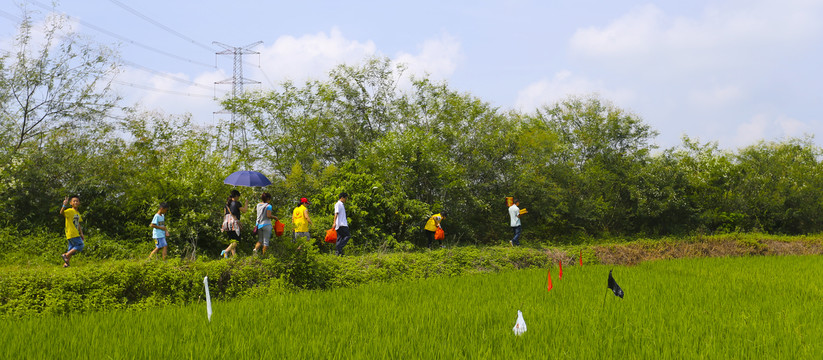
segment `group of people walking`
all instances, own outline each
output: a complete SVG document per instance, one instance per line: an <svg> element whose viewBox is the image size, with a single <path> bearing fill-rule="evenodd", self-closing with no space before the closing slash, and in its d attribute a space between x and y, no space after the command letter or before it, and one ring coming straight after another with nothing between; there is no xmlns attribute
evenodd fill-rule
<svg viewBox="0 0 823 360"><path fill-rule="evenodd" d="M222 257L236 256L236 248L240 240L240 228L239 224L240 216L248 211L248 202L240 203L240 191L232 190L227 200L224 211L225 219L223 229L227 234L230 245L220 253ZM260 195L260 201L256 206L256 229L257 241L253 250L255 256L259 253L265 254L269 247L273 230L272 219L279 221L278 217L273 214L271 202L272 197L268 192ZM346 192L341 192L334 208L334 218L332 227L337 233L337 239L335 245L335 255L343 256L345 246L351 238L345 208L345 203L349 196ZM311 242L311 235L309 231L309 225L314 225L309 214L308 208L311 204L306 197L300 199L300 204L292 212L292 221L294 228L292 241L295 242L299 239L307 242ZM319 246L319 239L314 243ZM228 222L228 226L224 225Z"/></svg>
<svg viewBox="0 0 823 360"><path fill-rule="evenodd" d="M78 194L65 198L58 214L65 218L65 232L68 243L68 250L61 255L65 267L69 267L72 256L83 250L85 244L82 226L82 218L79 212L80 200ZM225 204L222 230L226 232L229 244L221 253L222 257L236 256L236 249L240 241L240 216L248 211L248 201L240 203L241 193L237 190L232 190ZM263 192L260 197L260 201L256 206L256 216L255 231L257 238L253 251L255 257L258 253L265 254L269 247L273 230L272 218L279 223L279 218L274 215L269 193ZM334 206L333 228L337 234L334 253L338 256L343 256L345 247L351 238L345 206L349 196L346 192L341 192ZM149 256L149 260L160 251L164 260L167 255L167 238L169 234L165 221L165 215L169 207L164 201L159 207L150 224L155 247ZM312 240L308 225L313 225L307 206L311 204L305 196L292 212L292 222L294 226L293 242L303 237L307 243ZM519 217L527 211L519 208L520 203L518 199L513 199L508 209L513 236L509 243L513 246L519 246L522 227ZM446 218L447 212L442 211L431 216L426 222L424 229L427 240L427 245L431 249L440 238L436 236L438 231L442 232L441 222ZM320 246L319 238L314 244Z"/></svg>
<svg viewBox="0 0 823 360"><path fill-rule="evenodd" d="M272 226L271 219L280 220L272 214L271 195L267 193L262 193L260 202L257 206L257 234L258 240L253 251L255 256L262 245L262 252L264 255L268 247L272 232ZM333 229L337 232L337 239L335 243L335 255L343 256L343 250L351 238L351 234L349 230L345 207L349 195L345 192L341 192L338 200L334 207ZM306 243L311 241L311 235L309 231L309 225L313 225L307 206L311 204L307 198L301 198L300 205L295 208L292 213L292 221L294 225L294 239L305 238ZM439 242L443 248L442 238L437 238L436 233L443 230L441 224L448 214L445 210L431 216L425 223L424 230L427 241L427 245L431 250ZM520 202L516 197L511 203L508 209L510 217L510 225L513 231L513 237L510 241L511 246L520 246L520 240L522 228L520 218L527 210L519 208ZM239 202L240 193L233 189L226 203L225 215L230 215L239 222L240 214L247 211L248 203L242 206ZM227 231L230 244L221 254L222 256L235 255L235 249L239 240L239 227L234 231ZM315 245L320 245L320 240L315 240Z"/></svg>
<svg viewBox="0 0 823 360"><path fill-rule="evenodd" d="M520 246L520 240L522 227L520 217L528 211L519 208L520 203L519 199L514 198L509 206L508 211L510 218L510 225L513 231L513 237L510 241L510 245L515 246ZM438 230L442 231L441 223L446 217L447 213L446 211L442 211L433 215L428 219L424 227L424 231L427 239L427 246L432 249L436 242L443 239L438 239L436 235ZM441 240L440 247L444 247Z"/></svg>

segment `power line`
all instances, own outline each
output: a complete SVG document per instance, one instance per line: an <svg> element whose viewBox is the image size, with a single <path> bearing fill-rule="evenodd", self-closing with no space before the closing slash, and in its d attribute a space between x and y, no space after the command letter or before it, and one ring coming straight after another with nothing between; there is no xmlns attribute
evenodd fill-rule
<svg viewBox="0 0 823 360"><path fill-rule="evenodd" d="M23 19L19 17L7 12L3 10L0 10L0 16L4 17L11 20L15 22L21 22Z"/></svg>
<svg viewBox="0 0 823 360"><path fill-rule="evenodd" d="M96 26L79 19L71 16L65 13L63 13L66 17L75 21L85 26L102 33L129 43L157 53L183 61L193 64L211 68L218 68L214 65L206 64L198 61L189 59L158 49L152 47L132 40L99 27ZM26 0L31 3L48 11L53 11L54 9L35 0Z"/></svg>
<svg viewBox="0 0 823 360"><path fill-rule="evenodd" d="M209 51L213 52L216 50L209 46L208 46L186 36L181 33L174 30L169 27L164 25L141 13L117 0L109 0L113 3L141 18L179 37L203 48Z"/></svg>
<svg viewBox="0 0 823 360"><path fill-rule="evenodd" d="M276 88L275 84L273 83L267 74L260 65L258 61L257 65L252 64L246 61L244 61L245 64L258 68L261 73L265 79L266 81L272 89Z"/></svg>
<svg viewBox="0 0 823 360"><path fill-rule="evenodd" d="M116 83L121 85L128 86L140 89L158 92L175 95L185 96L192 97L198 97L205 98L216 99L216 95L212 95L196 94L182 92L178 91L159 89L149 86L132 83L118 80L112 80L113 83Z"/></svg>
<svg viewBox="0 0 823 360"><path fill-rule="evenodd" d="M126 65L144 71L151 73L177 81L183 83L201 88L210 90L214 90L215 87L197 83L180 77L179 77L160 71L149 68L127 60L121 60Z"/></svg>

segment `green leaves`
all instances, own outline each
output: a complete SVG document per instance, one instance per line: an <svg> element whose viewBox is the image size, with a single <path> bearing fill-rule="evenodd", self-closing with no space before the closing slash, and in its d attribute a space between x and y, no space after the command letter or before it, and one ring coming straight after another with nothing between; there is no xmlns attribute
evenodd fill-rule
<svg viewBox="0 0 823 360"><path fill-rule="evenodd" d="M0 101L9 105L29 88L64 92L63 100L45 99L54 110L36 126L30 121L42 108L4 108L0 136L8 146L0 150L0 195L9 210L0 214L1 223L25 231L42 227L58 233L61 226L54 218L55 208L67 193L80 193L88 228L135 242L150 235L146 226L160 201L170 202L171 252L196 254L196 249L217 252L223 243L217 229L226 195L232 189L221 182L232 171L243 169L262 171L274 183L264 190L272 194L274 211L286 224L300 197L311 199L312 235L319 238L334 215L332 206L341 190L351 194L347 208L352 221L352 251L410 250L424 241L419 228L433 212L448 211L444 224L448 245L501 243L510 236L504 198L516 196L530 212L523 219L525 243L579 241L580 237L643 234L673 234L756 230L794 234L823 230L820 151L809 139L762 143L735 152L721 151L715 143L701 144L686 138L680 147L658 151L653 140L657 133L639 117L596 96L566 98L528 113L501 110L468 93L462 93L426 77L403 79L404 67L384 58L367 59L359 64L337 66L326 79L296 84L286 81L273 91L246 93L222 104L244 121L212 128L198 128L186 117L167 116L159 112L131 112L121 122L101 121L111 105L105 91L94 93L111 65L104 50L72 40L60 47L45 49L37 57L23 52L1 58ZM63 79L66 64L80 65L85 73L69 73L78 79ZM263 189L243 189L243 197L254 203ZM20 44L28 42L32 29L23 27ZM254 211L240 219L249 228L254 220ZM243 139L228 139L237 130L246 131ZM69 113L79 116L79 120L66 121Z"/></svg>
<svg viewBox="0 0 823 360"><path fill-rule="evenodd" d="M107 48L82 41L77 35L66 29L66 18L57 16L48 18L41 29L35 28L28 14L24 12L25 20L21 23L14 47L14 53L0 54L0 116L2 128L0 132L0 165L8 164L21 150L35 150L39 139L56 131L67 131L81 129L95 129L119 99L110 91L109 84L116 70L112 52ZM37 34L38 39L32 39L33 34Z"/></svg>

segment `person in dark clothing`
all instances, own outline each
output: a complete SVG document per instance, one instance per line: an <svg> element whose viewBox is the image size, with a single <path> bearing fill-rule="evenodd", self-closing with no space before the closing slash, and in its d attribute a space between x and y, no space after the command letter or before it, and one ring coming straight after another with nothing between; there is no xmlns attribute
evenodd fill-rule
<svg viewBox="0 0 823 360"><path fill-rule="evenodd" d="M229 242L228 247L221 252L221 256L228 257L229 253L233 256L236 256L236 248L240 240L240 228L239 223L241 214L247 212L247 201L242 207L239 201L241 196L240 192L236 190L232 190L227 200L224 211L224 215L231 214L233 219L235 220L230 229L226 231Z"/></svg>

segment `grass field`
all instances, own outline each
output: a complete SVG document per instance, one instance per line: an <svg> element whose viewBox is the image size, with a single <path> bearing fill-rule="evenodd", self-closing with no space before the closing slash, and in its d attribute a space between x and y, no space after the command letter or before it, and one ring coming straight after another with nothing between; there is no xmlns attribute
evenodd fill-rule
<svg viewBox="0 0 823 360"><path fill-rule="evenodd" d="M609 266L564 267L564 279L557 279L557 267L552 269L554 289L546 292L546 270L529 270L363 286L332 291L276 294L255 299L213 303L214 314L210 323L206 319L205 303L146 311L128 311L0 320L0 358L85 358L94 359L157 358L196 358L225 359L249 358L366 359L432 358L482 358L673 359L694 358L823 359L823 287L820 280L823 264L819 256L684 259L644 263L633 267L614 267L614 276L627 295L619 300L606 287ZM511 332L518 310L522 310L529 331L518 337Z"/></svg>

